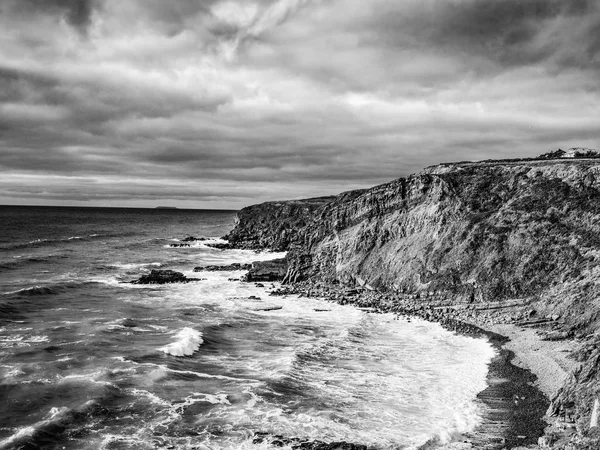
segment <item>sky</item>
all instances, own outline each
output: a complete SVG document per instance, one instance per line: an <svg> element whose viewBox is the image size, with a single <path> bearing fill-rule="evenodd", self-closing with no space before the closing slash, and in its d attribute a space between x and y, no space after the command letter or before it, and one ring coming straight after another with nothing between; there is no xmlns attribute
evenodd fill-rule
<svg viewBox="0 0 600 450"><path fill-rule="evenodd" d="M235 209L264 201L327 195L374 185L413 173L440 162L533 156L557 149L577 146L600 148L600 0L6 0L0 0L0 204L207 208Z"/></svg>

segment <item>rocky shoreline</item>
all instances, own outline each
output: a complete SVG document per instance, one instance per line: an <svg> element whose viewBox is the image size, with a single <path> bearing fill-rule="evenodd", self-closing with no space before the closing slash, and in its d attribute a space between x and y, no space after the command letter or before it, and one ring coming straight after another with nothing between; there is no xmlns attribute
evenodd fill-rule
<svg viewBox="0 0 600 450"><path fill-rule="evenodd" d="M472 337L488 339L496 350L497 354L490 364L488 375L488 387L477 396L484 404L482 423L477 429L460 437L457 441L466 444L463 448L494 450L514 448L537 448L538 440L543 435L546 422L542 419L549 406L549 401L542 391L533 386L536 376L530 371L513 364L514 353L504 348L507 338L469 322L459 315L449 315L444 308L423 307L415 302L400 302L396 296L376 292L363 288L349 288L304 282L291 285L284 285L272 291L270 295L298 295L302 297L314 297L341 304L350 304L373 313L390 313L409 318L418 318L439 324L448 330ZM436 442L430 442L425 448L433 447Z"/></svg>
<svg viewBox="0 0 600 450"><path fill-rule="evenodd" d="M441 164L370 189L346 192L329 198L273 202L247 207L238 213L235 229L226 236L228 248L267 249L287 252L287 268L280 293L295 293L349 303L374 311L388 311L438 322L448 329L467 334L485 334L494 341L493 331L504 330L515 339L498 348L503 361L513 360L515 364L497 364L524 386L534 385L549 398L549 408L545 400L522 402L528 398L539 398L537 392L515 393L516 406L504 425L515 428L503 442L478 444L474 448L534 448L564 450L600 450L600 429L593 417L599 417L600 377L600 277L600 161L592 159L569 160L551 155L534 160L490 161ZM532 369L540 377L536 380L523 368ZM549 422L542 437L542 418Z"/></svg>
<svg viewBox="0 0 600 450"><path fill-rule="evenodd" d="M466 303L452 304L433 298L424 298L377 291L365 283L361 286L352 287L322 282L304 281L290 284L273 285L269 295L273 296L296 295L300 297L317 298L340 304L348 304L371 313L391 313L408 319L417 318L437 323L446 329L470 337L487 339L496 349L497 354L490 363L488 374L488 387L478 394L478 398L485 406L482 410L482 422L474 431L455 438L455 442L462 444L461 450L472 449L500 450L505 449L574 448L589 448L548 446L569 440L575 432L575 423L565 426L565 421L557 421L549 427L543 417L554 408L549 399L550 392L545 393L535 386L536 375L526 368L514 363L515 353L505 347L509 338L493 331L495 324L516 322L544 328L556 327L559 317L535 317L537 313L521 302L500 305L496 303L487 305ZM243 264L236 263L222 266L203 266L194 268L194 272L242 270L249 271L238 281L253 282L258 286L265 287L257 281L269 282L280 281L286 276L287 258ZM272 440L303 449L364 449L360 443L325 443L318 441L301 441L294 437L256 435L257 442ZM203 280L187 278L181 273L170 270L154 270L131 283L142 284L185 283ZM556 330L551 329L544 332L544 339L551 341L566 339L566 334L557 334ZM436 447L438 442L432 441L423 446L423 450ZM548 434L544 435L544 427L548 427Z"/></svg>

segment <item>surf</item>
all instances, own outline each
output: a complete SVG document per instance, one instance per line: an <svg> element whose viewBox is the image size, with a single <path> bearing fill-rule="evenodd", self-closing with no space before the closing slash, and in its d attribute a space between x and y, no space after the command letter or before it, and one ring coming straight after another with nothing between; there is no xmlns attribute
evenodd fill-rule
<svg viewBox="0 0 600 450"><path fill-rule="evenodd" d="M192 328L187 327L176 333L176 342L164 346L159 349L166 354L179 357L186 356L190 356L198 350L203 342L202 333Z"/></svg>

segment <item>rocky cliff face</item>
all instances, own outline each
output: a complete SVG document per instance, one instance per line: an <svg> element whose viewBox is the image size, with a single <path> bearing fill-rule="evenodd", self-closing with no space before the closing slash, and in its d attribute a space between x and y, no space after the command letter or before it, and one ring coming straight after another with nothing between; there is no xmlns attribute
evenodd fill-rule
<svg viewBox="0 0 600 450"><path fill-rule="evenodd" d="M270 249L274 251L283 251L288 249L291 244L298 241L300 231L309 223L317 209L334 199L334 197L321 197L309 199L275 202L268 202L243 208L237 215L235 222L235 228L225 237L233 247L248 249Z"/></svg>
<svg viewBox="0 0 600 450"><path fill-rule="evenodd" d="M600 323L600 305L596 305L596 298L600 298L600 160L463 163L434 166L414 175L365 190L353 191L330 197L284 202L270 202L244 208L238 215L235 229L226 237L236 247L258 249L289 250L287 282L310 280L365 286L376 290L470 302L491 301L520 298L543 299L540 308L568 318L574 331L582 329L593 332Z"/></svg>
<svg viewBox="0 0 600 450"><path fill-rule="evenodd" d="M545 300L541 307L571 318L573 328L596 329L599 309L593 304L599 293L600 269L600 164L587 161L567 162L485 163L435 166L415 175L360 192L341 195L316 210L314 220L301 230L296 244L290 247L290 267L286 281L309 279L348 284L363 284L376 289L422 296L432 296L463 301L495 301L525 297Z"/></svg>
<svg viewBox="0 0 600 450"><path fill-rule="evenodd" d="M586 353L581 355L582 367L553 399L552 414L576 422L580 432L577 439L564 439L552 448L585 448L593 400L600 396L600 342L595 336L600 332L600 160L543 160L445 164L428 168L417 174L362 191L353 191L333 197L306 201L268 203L241 210L236 228L229 236L235 244L253 248L264 247L289 251L286 282L311 281L355 286L392 293L398 299L430 301L434 299L463 304L520 300L538 317L555 317L561 338L576 337L586 342ZM592 437L591 449L600 441Z"/></svg>

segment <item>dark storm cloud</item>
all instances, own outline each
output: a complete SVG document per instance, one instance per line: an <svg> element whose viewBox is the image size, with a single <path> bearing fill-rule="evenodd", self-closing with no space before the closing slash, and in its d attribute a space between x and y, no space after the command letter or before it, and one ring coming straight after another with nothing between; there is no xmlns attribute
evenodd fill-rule
<svg viewBox="0 0 600 450"><path fill-rule="evenodd" d="M85 33L91 22L91 17L96 0L5 0L6 2L1 11L6 14L13 14L21 16L30 17L40 14L47 14L52 15L59 19L63 18L71 25L83 33Z"/></svg>
<svg viewBox="0 0 600 450"><path fill-rule="evenodd" d="M552 57L555 53L563 51L565 46L584 46L585 52L594 51L594 34L590 33L600 22L598 18L598 2L591 0L484 0L475 0L456 4L446 4L441 13L431 25L431 35L435 43L442 46L447 42L459 49L478 52L506 64L527 65ZM584 65L594 61L583 57L580 62ZM573 33L577 28L579 33Z"/></svg>
<svg viewBox="0 0 600 450"><path fill-rule="evenodd" d="M173 199L186 206L238 207L249 203L276 198L321 195L379 183L440 161L529 156L563 146L598 146L600 105L600 10L594 0L406 0L401 2L389 0L179 0L171 3L163 0L5 0L0 6L0 170L0 201L62 201L151 205L161 199Z"/></svg>

